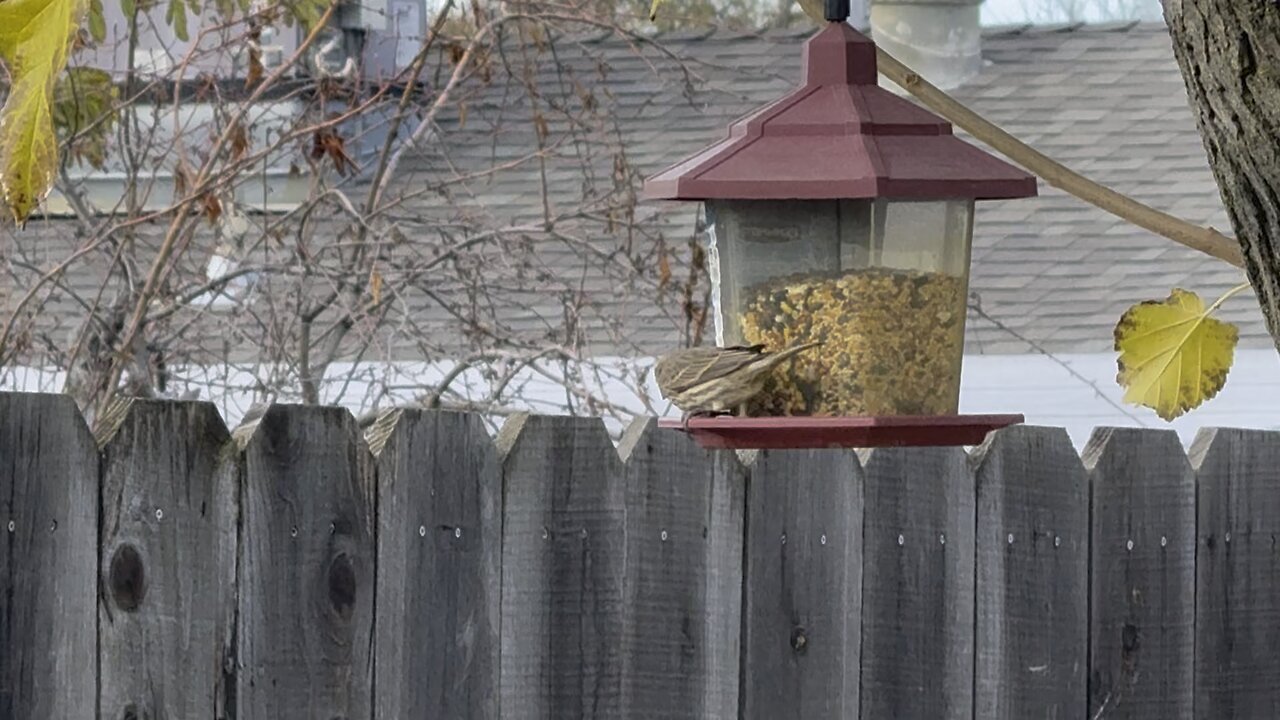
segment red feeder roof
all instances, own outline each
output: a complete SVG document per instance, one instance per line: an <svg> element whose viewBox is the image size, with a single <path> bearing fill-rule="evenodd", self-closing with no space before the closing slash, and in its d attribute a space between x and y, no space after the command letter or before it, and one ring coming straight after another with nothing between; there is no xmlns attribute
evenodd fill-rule
<svg viewBox="0 0 1280 720"><path fill-rule="evenodd" d="M727 138L645 181L645 196L651 199L693 200L714 199L827 199L850 198L943 199L954 198L1001 199L1036 196L1035 177L952 135L951 123L877 86L875 44L846 23L831 23L804 44L804 82L795 91L731 124Z"/></svg>

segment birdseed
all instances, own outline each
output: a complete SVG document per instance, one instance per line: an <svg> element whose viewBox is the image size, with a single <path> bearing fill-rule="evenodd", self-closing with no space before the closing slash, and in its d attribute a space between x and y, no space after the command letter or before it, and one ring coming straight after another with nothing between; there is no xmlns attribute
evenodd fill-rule
<svg viewBox="0 0 1280 720"><path fill-rule="evenodd" d="M750 415L771 416L945 415L957 413L964 326L964 279L949 274L876 268L849 272L790 275L747 288L740 326L746 344L763 343L769 350L780 350L806 341L821 340L825 345L803 352L777 369L766 384L765 391L748 409Z"/></svg>

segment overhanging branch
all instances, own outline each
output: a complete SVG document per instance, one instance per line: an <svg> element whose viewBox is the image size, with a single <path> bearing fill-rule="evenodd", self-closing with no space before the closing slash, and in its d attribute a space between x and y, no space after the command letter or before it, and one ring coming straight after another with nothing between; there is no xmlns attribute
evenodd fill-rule
<svg viewBox="0 0 1280 720"><path fill-rule="evenodd" d="M934 86L882 49L877 48L877 65L880 72L943 117L1003 154L1011 160L1050 184L1090 204L1149 231L1238 267L1244 268L1243 256L1237 241L1211 228L1201 227L1149 206L1088 179L1046 156L979 115Z"/></svg>

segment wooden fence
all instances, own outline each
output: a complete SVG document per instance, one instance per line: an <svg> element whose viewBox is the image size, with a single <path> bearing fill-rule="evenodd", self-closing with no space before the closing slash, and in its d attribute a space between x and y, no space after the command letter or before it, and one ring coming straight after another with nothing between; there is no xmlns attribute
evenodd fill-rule
<svg viewBox="0 0 1280 720"><path fill-rule="evenodd" d="M346 410L281 405L231 434L208 404L139 401L120 408L95 439L65 396L2 394L0 398L0 718L141 720L218 718L287 720L593 718L909 719L966 718L1276 718L1280 698L1280 434L1237 430L1204 432L1187 457L1171 431L1099 430L1081 462L1062 430L1018 426L995 434L970 456L961 449L769 451L743 465L732 452L705 453L680 433L637 422L616 450L597 420L538 416L514 418L493 443L475 416L429 412L389 413L364 439Z"/></svg>

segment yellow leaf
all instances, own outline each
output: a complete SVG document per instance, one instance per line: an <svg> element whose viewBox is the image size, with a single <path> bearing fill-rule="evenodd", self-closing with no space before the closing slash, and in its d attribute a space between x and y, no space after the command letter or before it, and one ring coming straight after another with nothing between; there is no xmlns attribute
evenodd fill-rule
<svg viewBox="0 0 1280 720"><path fill-rule="evenodd" d="M1224 385L1233 360L1234 349L1238 340L1237 327L1209 316L1229 297L1247 287L1247 284L1229 291L1208 310L1200 297L1193 292L1175 288L1166 300L1142 302L1128 309L1115 328L1115 349L1119 351L1117 383L1126 388L1125 402L1151 408L1164 420L1169 421L1199 406L1216 395Z"/></svg>
<svg viewBox="0 0 1280 720"><path fill-rule="evenodd" d="M89 5L88 0L3 0L0 4L0 58L8 68L11 79L9 94L0 114L0 188L5 203L16 222L23 223L51 186L57 163L57 143L51 109L55 80L65 68L69 52Z"/></svg>

